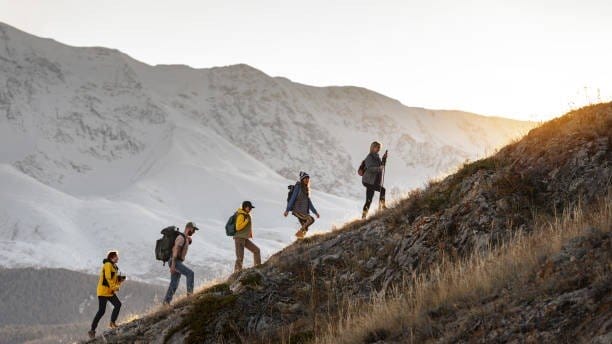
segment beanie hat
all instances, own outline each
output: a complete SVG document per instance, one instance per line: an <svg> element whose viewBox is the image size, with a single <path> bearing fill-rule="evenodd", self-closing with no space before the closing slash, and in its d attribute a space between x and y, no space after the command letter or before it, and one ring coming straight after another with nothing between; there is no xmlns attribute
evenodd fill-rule
<svg viewBox="0 0 612 344"><path fill-rule="evenodd" d="M300 181L301 181L306 178L307 178L311 177L308 174L308 173L302 171L299 173L299 177Z"/></svg>

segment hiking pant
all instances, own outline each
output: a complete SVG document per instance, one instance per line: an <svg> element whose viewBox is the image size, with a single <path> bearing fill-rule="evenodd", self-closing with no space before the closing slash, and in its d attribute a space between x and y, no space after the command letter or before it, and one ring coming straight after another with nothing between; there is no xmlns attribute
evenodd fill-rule
<svg viewBox="0 0 612 344"><path fill-rule="evenodd" d="M252 252L254 257L254 265L256 266L261 265L261 261L260 250L252 241L246 238L234 238L235 243L236 259L234 270L234 272L241 271L244 257L244 250L245 248Z"/></svg>
<svg viewBox="0 0 612 344"><path fill-rule="evenodd" d="M110 301L114 308L111 315L111 322L115 322L117 320L120 310L122 304L115 294L109 297L105 296L98 296L99 306L98 310L92 322L91 327L91 331L95 331L97 327L99 321L105 313L107 301Z"/></svg>
<svg viewBox="0 0 612 344"><path fill-rule="evenodd" d="M308 229L315 221L314 217L310 216L311 215L299 213L294 211L292 214L298 219L301 226L300 230L304 231L304 232L308 231Z"/></svg>
<svg viewBox="0 0 612 344"><path fill-rule="evenodd" d="M375 193L376 191L380 192L380 200L383 201L385 200L385 195L386 189L380 185L376 185L364 183L362 183L366 188L366 200L363 209L363 211L367 212L368 211Z"/></svg>
<svg viewBox="0 0 612 344"><path fill-rule="evenodd" d="M180 280L181 275L185 275L187 280L187 293L192 295L194 287L194 272L185 265L184 265L182 261L177 259L175 265L176 273L171 273L171 280L166 295L164 299L164 303L170 303L178 287ZM169 262L171 267L173 257Z"/></svg>

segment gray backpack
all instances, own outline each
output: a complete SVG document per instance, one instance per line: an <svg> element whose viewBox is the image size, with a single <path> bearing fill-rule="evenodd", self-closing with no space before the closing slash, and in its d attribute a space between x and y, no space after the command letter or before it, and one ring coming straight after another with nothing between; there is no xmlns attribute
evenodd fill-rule
<svg viewBox="0 0 612 344"><path fill-rule="evenodd" d="M226 234L228 236L229 236L233 237L236 233L236 224L237 212L230 216L225 226Z"/></svg>

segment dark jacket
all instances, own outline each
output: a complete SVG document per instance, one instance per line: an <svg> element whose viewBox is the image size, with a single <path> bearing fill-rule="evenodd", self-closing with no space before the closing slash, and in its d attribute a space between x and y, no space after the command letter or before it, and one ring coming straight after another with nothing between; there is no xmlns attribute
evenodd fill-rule
<svg viewBox="0 0 612 344"><path fill-rule="evenodd" d="M362 178L362 183L377 186L381 184L382 174L382 170L383 166L382 161L378 153L370 153L365 159L365 164L366 170Z"/></svg>

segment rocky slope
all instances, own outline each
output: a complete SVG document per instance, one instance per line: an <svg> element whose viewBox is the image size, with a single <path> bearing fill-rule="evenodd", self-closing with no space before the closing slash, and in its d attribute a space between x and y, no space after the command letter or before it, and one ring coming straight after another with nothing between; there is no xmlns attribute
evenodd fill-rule
<svg viewBox="0 0 612 344"><path fill-rule="evenodd" d="M390 209L366 221L357 221L331 233L306 239L288 247L268 260L263 267L233 275L227 282L214 286L155 315L132 322L109 334L105 339L120 342L220 342L233 343L248 342L307 341L321 332L347 301L358 302L390 289L431 268L444 257L457 259L498 246L518 231L530 232L534 227L534 217L551 216L579 203L587 207L610 193L612 176L610 142L612 138L612 102L588 107L572 112L532 130L523 139L504 148L494 156L466 165L456 173L413 194ZM560 264L560 273L569 274L577 266ZM610 288L597 290L595 295L610 298ZM605 249L607 236L592 239ZM527 307L513 310L517 316L530 311ZM551 331L550 338L563 339ZM608 259L604 252L600 259ZM511 338L522 338L520 333Z"/></svg>
<svg viewBox="0 0 612 344"><path fill-rule="evenodd" d="M529 342L570 342L610 343L612 339L612 272L609 265L612 260L612 234L608 229L604 232L596 228L588 228L586 234L572 239L557 253L544 259L542 263L529 279L521 285L512 285L490 295L483 295L481 302L475 306L464 304L453 307L441 307L432 312L432 319L435 324L434 337L436 341L450 343L483 342L510 342L519 338ZM401 336L397 338L386 338L387 342L406 342Z"/></svg>

